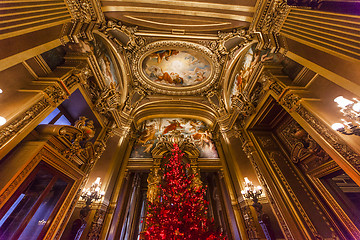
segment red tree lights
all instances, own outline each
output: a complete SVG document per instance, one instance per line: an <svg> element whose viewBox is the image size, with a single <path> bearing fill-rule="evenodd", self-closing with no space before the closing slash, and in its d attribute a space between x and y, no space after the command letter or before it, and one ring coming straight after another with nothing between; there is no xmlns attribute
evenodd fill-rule
<svg viewBox="0 0 360 240"><path fill-rule="evenodd" d="M218 233L214 230L214 225L207 217L208 202L204 198L205 191L204 188L193 183L195 177L194 174L187 174L186 171L189 167L189 165L184 166L181 162L181 158L183 154L176 143L172 150L172 155L165 167L165 171L162 182L160 186L160 193L157 200L152 203L148 202L148 210L146 218L146 229L142 234L142 239L149 240L160 240L164 239L169 240L208 240L227 239L222 234Z"/></svg>

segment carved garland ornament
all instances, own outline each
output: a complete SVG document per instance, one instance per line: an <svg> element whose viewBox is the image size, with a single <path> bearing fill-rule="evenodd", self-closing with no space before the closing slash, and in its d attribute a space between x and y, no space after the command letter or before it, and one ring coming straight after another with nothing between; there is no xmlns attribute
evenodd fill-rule
<svg viewBox="0 0 360 240"><path fill-rule="evenodd" d="M6 127L0 130L0 146L2 146L8 141L24 127L45 110L49 105L48 101L44 99L42 99L18 117L13 121Z"/></svg>
<svg viewBox="0 0 360 240"><path fill-rule="evenodd" d="M207 48L201 45L193 43L188 42L176 41L160 41L151 43L135 52L131 63L133 72L135 84L138 82L142 84L144 88L153 92L170 95L195 95L203 92L209 89L215 82L219 78L221 71L221 66L215 54L214 54ZM199 84L192 86L182 87L182 88L167 86L155 83L148 79L144 74L142 70L142 63L145 57L151 53L155 51L166 49L167 48L174 48L184 50L191 50L202 53L209 61L211 65L211 74L207 80Z"/></svg>
<svg viewBox="0 0 360 240"><path fill-rule="evenodd" d="M67 0L66 2L71 14L72 18L78 21L87 23L91 21L96 18L96 14L94 9L93 8L92 3L88 0Z"/></svg>

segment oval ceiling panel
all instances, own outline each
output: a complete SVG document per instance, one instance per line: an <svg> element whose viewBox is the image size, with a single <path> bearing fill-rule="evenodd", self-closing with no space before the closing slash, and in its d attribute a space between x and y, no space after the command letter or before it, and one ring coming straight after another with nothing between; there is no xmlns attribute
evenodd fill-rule
<svg viewBox="0 0 360 240"><path fill-rule="evenodd" d="M148 79L156 83L169 86L182 87L197 85L208 79L211 73L211 67L209 61L199 52L188 50L183 50L172 48L174 49L165 49L152 52L145 57L142 64L143 72Z"/></svg>

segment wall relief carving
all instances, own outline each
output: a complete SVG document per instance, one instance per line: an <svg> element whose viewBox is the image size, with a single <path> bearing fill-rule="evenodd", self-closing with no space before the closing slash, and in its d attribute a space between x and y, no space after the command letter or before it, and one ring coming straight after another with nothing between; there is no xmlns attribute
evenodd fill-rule
<svg viewBox="0 0 360 240"><path fill-rule="evenodd" d="M8 141L23 128L33 120L39 115L48 107L50 106L47 100L46 99L42 99L23 113L18 116L15 120L11 122L5 127L0 130L0 146L2 146Z"/></svg>
<svg viewBox="0 0 360 240"><path fill-rule="evenodd" d="M333 148L357 170L360 171L360 157L358 153L357 153L351 148L331 129L319 120L314 116L307 110L301 105L296 111L304 120L308 122L308 124L324 138Z"/></svg>

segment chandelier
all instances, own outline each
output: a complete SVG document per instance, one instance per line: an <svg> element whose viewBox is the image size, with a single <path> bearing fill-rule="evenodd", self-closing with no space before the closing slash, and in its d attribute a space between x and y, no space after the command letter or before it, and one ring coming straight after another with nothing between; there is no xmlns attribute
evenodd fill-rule
<svg viewBox="0 0 360 240"><path fill-rule="evenodd" d="M100 191L101 187L101 178L99 177L94 181L96 182L92 183L91 187L86 189L83 189L83 191L80 197L84 200L86 205L89 206L90 206L93 201L96 201L102 198L105 194L105 192L104 191Z"/></svg>
<svg viewBox="0 0 360 240"><path fill-rule="evenodd" d="M258 203L258 199L261 195L262 194L262 190L261 186L259 186L255 187L251 181L246 177L244 178L245 182L245 189L241 191L242 194L245 198L252 199L254 203Z"/></svg>
<svg viewBox="0 0 360 240"><path fill-rule="evenodd" d="M344 123L334 123L332 126L333 129L342 133L343 134L347 135L351 135L356 134L354 135L360 136L360 102L358 99L354 98L353 97L353 101L345 98L342 96L337 97L333 101L337 103L339 108L341 108L340 111L344 117L340 120Z"/></svg>

